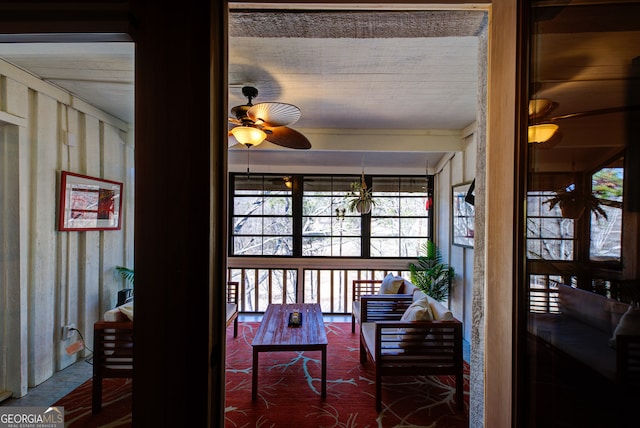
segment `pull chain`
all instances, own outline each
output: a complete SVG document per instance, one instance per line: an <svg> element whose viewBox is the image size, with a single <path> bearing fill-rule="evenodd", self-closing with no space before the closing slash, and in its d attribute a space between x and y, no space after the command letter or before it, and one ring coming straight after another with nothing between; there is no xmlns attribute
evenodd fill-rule
<svg viewBox="0 0 640 428"><path fill-rule="evenodd" d="M250 167L249 169L250 161L250 152L249 154L250 149L252 146L251 144L247 144L247 179L249 179L250 175Z"/></svg>

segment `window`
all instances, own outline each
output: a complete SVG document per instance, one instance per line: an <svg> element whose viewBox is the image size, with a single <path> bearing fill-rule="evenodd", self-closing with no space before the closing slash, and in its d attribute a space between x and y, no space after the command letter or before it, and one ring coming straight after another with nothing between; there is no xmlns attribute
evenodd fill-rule
<svg viewBox="0 0 640 428"><path fill-rule="evenodd" d="M623 187L623 167L608 167L601 169L592 175L592 193L598 200L602 209L606 216L598 216L592 212L590 223L590 259L594 261L621 261L622 239L622 209Z"/></svg>
<svg viewBox="0 0 640 428"><path fill-rule="evenodd" d="M347 257L417 257L421 244L432 236L433 225L431 203L433 192L433 177L390 177L378 176L368 177L376 203L370 215L362 215L348 210L344 197L350 189L351 182L359 180L361 176L301 175L251 175L231 174L230 179L230 204L232 208L230 218L230 255L235 256Z"/></svg>
<svg viewBox="0 0 640 428"><path fill-rule="evenodd" d="M432 195L432 187L427 184L431 183L423 177L374 177L372 182L376 205L372 208L371 219L371 229L370 252L371 257L414 257L418 255L420 245L430 238L432 225L430 203L427 201L427 195Z"/></svg>
<svg viewBox="0 0 640 428"><path fill-rule="evenodd" d="M351 213L345 208L344 195L349 191L350 185L357 177L342 177L312 176L303 178L302 229L302 256L334 256L359 257L361 253L361 216L356 213Z"/></svg>
<svg viewBox="0 0 640 428"><path fill-rule="evenodd" d="M527 200L527 258L542 260L573 260L574 254L574 219L564 218L558 205L551 207L547 202L557 194L552 191L533 191L528 193Z"/></svg>
<svg viewBox="0 0 640 428"><path fill-rule="evenodd" d="M231 228L233 239L232 255L274 255L291 256L293 252L293 224L292 191L285 184L282 177L274 177L251 175L251 177L236 175L233 182L235 186L231 216Z"/></svg>

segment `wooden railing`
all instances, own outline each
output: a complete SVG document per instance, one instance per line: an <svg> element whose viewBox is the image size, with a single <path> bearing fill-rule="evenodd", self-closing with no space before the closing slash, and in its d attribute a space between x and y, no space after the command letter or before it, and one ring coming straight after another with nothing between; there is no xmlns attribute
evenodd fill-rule
<svg viewBox="0 0 640 428"><path fill-rule="evenodd" d="M382 260L368 259L323 258L310 260L302 258L285 260L270 258L231 258L229 262L227 280L240 282L240 312L247 313L255 312L259 313L264 312L270 303L320 303L323 313L334 314L351 314L352 284L354 279L382 279L389 271L410 280L407 259L386 259Z"/></svg>
<svg viewBox="0 0 640 428"><path fill-rule="evenodd" d="M239 299L239 312L244 313L263 313L270 303L320 303L323 313L334 314L351 314L353 279L383 279L386 274L390 272L410 280L408 268L409 261L405 259L349 259L343 258L293 259L257 258L230 258L227 279L240 282ZM555 275L530 275L529 298L529 312L559 313L557 284L559 277Z"/></svg>
<svg viewBox="0 0 640 428"><path fill-rule="evenodd" d="M529 285L529 312L542 313L559 313L558 300L558 295L557 282L548 275L531 275Z"/></svg>

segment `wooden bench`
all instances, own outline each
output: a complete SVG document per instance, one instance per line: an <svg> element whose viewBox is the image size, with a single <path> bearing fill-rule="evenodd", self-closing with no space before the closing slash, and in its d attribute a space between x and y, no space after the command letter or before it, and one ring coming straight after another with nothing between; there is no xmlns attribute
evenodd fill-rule
<svg viewBox="0 0 640 428"><path fill-rule="evenodd" d="M133 378L133 321L99 321L94 324L94 346L92 386L92 413L99 413L102 408L102 380L105 378Z"/></svg>
<svg viewBox="0 0 640 428"><path fill-rule="evenodd" d="M355 325L360 323L361 313L361 297L367 295L377 295L383 280L365 279L358 279L352 281L352 333L355 333ZM404 279L404 283L398 291L398 296L412 297L415 290L417 290L416 286Z"/></svg>
<svg viewBox="0 0 640 428"><path fill-rule="evenodd" d="M537 306L535 312L530 312L527 326L529 334L541 345L554 352L555 356L572 360L575 365L593 372L617 387L631 391L640 391L640 334L618 334L617 327L625 313L630 309L630 305L590 291L578 289L566 284L556 283L548 294L546 306ZM616 345L611 344L614 337Z"/></svg>
<svg viewBox="0 0 640 428"><path fill-rule="evenodd" d="M412 302L411 296L387 294L361 296L360 360L363 365L369 360L375 367L376 392L375 403L377 411L381 411L382 391L382 376L452 375L456 376L456 403L460 411L464 410L462 328L462 324L458 319L430 321L399 321L403 313Z"/></svg>
<svg viewBox="0 0 640 428"><path fill-rule="evenodd" d="M128 320L126 316L119 312L118 307L108 311L109 320L94 323L92 401L92 413L99 413L102 408L102 379L107 378L133 378L133 321ZM228 281L226 292L227 299L226 308L226 327L234 323L234 337L237 337L238 327L238 313L239 283L234 281Z"/></svg>
<svg viewBox="0 0 640 428"><path fill-rule="evenodd" d="M383 280L353 280L352 293L352 333L355 333L355 327L356 323L360 323L361 303L361 296L377 294L379 287Z"/></svg>
<svg viewBox="0 0 640 428"><path fill-rule="evenodd" d="M238 313L239 307L238 303L239 291L239 282L235 281L228 281L227 284L226 301L227 299L226 308L226 328L233 322L234 326L234 337L237 337L238 329Z"/></svg>

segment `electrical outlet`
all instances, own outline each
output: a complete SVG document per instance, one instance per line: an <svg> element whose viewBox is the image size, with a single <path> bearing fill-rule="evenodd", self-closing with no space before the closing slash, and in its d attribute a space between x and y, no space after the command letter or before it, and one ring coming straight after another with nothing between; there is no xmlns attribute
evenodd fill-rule
<svg viewBox="0 0 640 428"><path fill-rule="evenodd" d="M73 338L75 334L75 328L76 328L75 324L71 323L64 326L63 325L62 334L62 340L67 340Z"/></svg>

